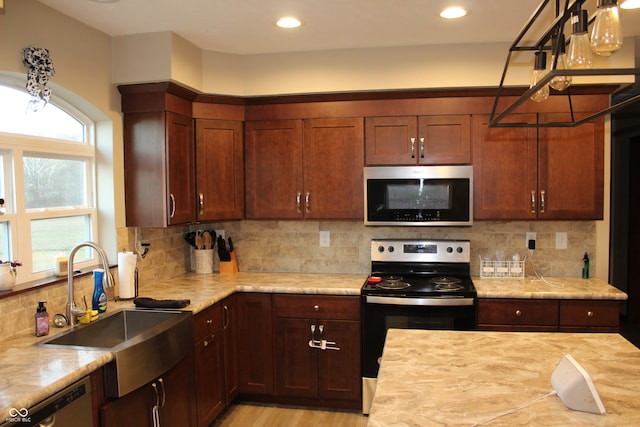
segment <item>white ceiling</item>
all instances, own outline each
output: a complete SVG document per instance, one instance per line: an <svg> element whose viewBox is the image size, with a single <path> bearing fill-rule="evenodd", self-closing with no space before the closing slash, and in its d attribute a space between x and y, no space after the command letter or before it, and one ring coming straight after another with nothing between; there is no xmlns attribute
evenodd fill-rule
<svg viewBox="0 0 640 427"><path fill-rule="evenodd" d="M111 36L117 36L156 32L172 31L204 50L237 54L252 54L341 49L463 43L512 42L541 0L181 0L120 0L114 3L101 3L89 0L37 0ZM640 10L621 11L624 35L640 35ZM441 9L452 4L465 6L471 11L465 18L447 22L438 16ZM285 30L275 27L275 20L284 15L295 15L303 21L303 26L295 30Z"/></svg>

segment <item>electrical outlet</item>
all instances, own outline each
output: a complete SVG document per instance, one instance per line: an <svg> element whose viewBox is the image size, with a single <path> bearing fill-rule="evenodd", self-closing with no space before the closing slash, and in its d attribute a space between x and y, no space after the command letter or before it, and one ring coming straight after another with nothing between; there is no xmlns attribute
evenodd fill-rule
<svg viewBox="0 0 640 427"><path fill-rule="evenodd" d="M526 234L525 247L530 248L528 249L535 249L536 237L536 232L527 232ZM531 246L531 241L533 241L533 248Z"/></svg>
<svg viewBox="0 0 640 427"><path fill-rule="evenodd" d="M556 232L556 249L567 249L568 239L567 232Z"/></svg>
<svg viewBox="0 0 640 427"><path fill-rule="evenodd" d="M223 229L219 230L215 230L216 236L222 237L223 239L227 238L225 236L225 230Z"/></svg>
<svg viewBox="0 0 640 427"><path fill-rule="evenodd" d="M320 231L319 234L319 246L322 247L330 247L330 231Z"/></svg>

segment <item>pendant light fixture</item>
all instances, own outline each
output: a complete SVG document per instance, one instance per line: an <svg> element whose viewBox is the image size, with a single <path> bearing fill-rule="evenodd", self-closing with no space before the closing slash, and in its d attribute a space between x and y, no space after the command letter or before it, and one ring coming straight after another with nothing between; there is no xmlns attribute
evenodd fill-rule
<svg viewBox="0 0 640 427"><path fill-rule="evenodd" d="M593 20L589 22L589 13L585 6L592 7L596 5L586 0L542 0L512 44L509 50L489 120L489 127L527 127L531 128L574 127L590 121L640 100L640 94L625 93L625 87L640 79L640 68L613 68L617 65L610 65L607 69L606 57L620 48L622 41L622 34L619 23L617 0L598 0ZM593 85L609 84L613 85L611 77L619 77L619 83L608 93L615 95L619 92L624 96L611 96L611 104L587 116L583 114L575 114L573 109L572 92L576 93L576 79L584 77ZM517 120L503 120L513 113L523 104L532 100L542 102L550 96L567 96L565 121L538 123L537 121L524 123ZM506 78L510 69L519 67L526 52L532 52L534 59L534 69L531 76L531 85L518 98L506 100L502 99ZM547 73L542 64L547 51L551 51L551 66ZM594 52L605 57L598 61L598 68L594 68ZM564 42L564 31L570 29L571 33L568 46ZM554 89L560 93L549 93L549 87ZM547 25L538 21L549 20ZM593 41L589 36L590 27ZM605 77L604 81L597 77Z"/></svg>
<svg viewBox="0 0 640 427"><path fill-rule="evenodd" d="M590 42L590 46L595 53L602 56L609 56L614 52L622 48L623 36L619 16L619 11L617 5L617 0L598 0L598 6L594 22L591 33Z"/></svg>
<svg viewBox="0 0 640 427"><path fill-rule="evenodd" d="M567 63L570 69L589 69L593 68L593 56L588 34L588 14L587 10L579 9L571 13L571 18L572 32L567 53Z"/></svg>
<svg viewBox="0 0 640 427"><path fill-rule="evenodd" d="M543 80L543 77L547 74L546 65L546 52L542 51L535 52L535 62L534 69L532 73L531 83L530 88L534 87ZM541 102L549 98L549 86L545 83L543 86L536 90L536 92L531 96L531 100L537 102Z"/></svg>
<svg viewBox="0 0 640 427"><path fill-rule="evenodd" d="M566 54L565 37L563 33L552 37L552 53L551 70L557 70L557 72L561 73L569 68L567 62ZM562 91L568 88L571 84L572 80L571 76L560 74L551 79L549 86L558 91Z"/></svg>

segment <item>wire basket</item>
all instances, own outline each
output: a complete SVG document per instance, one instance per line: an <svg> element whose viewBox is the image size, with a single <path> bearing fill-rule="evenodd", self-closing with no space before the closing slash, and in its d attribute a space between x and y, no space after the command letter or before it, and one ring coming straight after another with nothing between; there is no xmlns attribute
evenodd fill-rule
<svg viewBox="0 0 640 427"><path fill-rule="evenodd" d="M525 265L525 261L494 261L480 260L480 278L524 278Z"/></svg>

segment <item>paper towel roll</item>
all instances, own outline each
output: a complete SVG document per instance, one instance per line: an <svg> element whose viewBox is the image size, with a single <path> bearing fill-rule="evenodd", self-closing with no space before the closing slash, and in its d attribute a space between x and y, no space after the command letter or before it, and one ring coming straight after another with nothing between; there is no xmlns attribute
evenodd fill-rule
<svg viewBox="0 0 640 427"><path fill-rule="evenodd" d="M136 285L135 283L137 255L132 252L118 252L118 269L119 291L119 299L130 299L136 297Z"/></svg>

